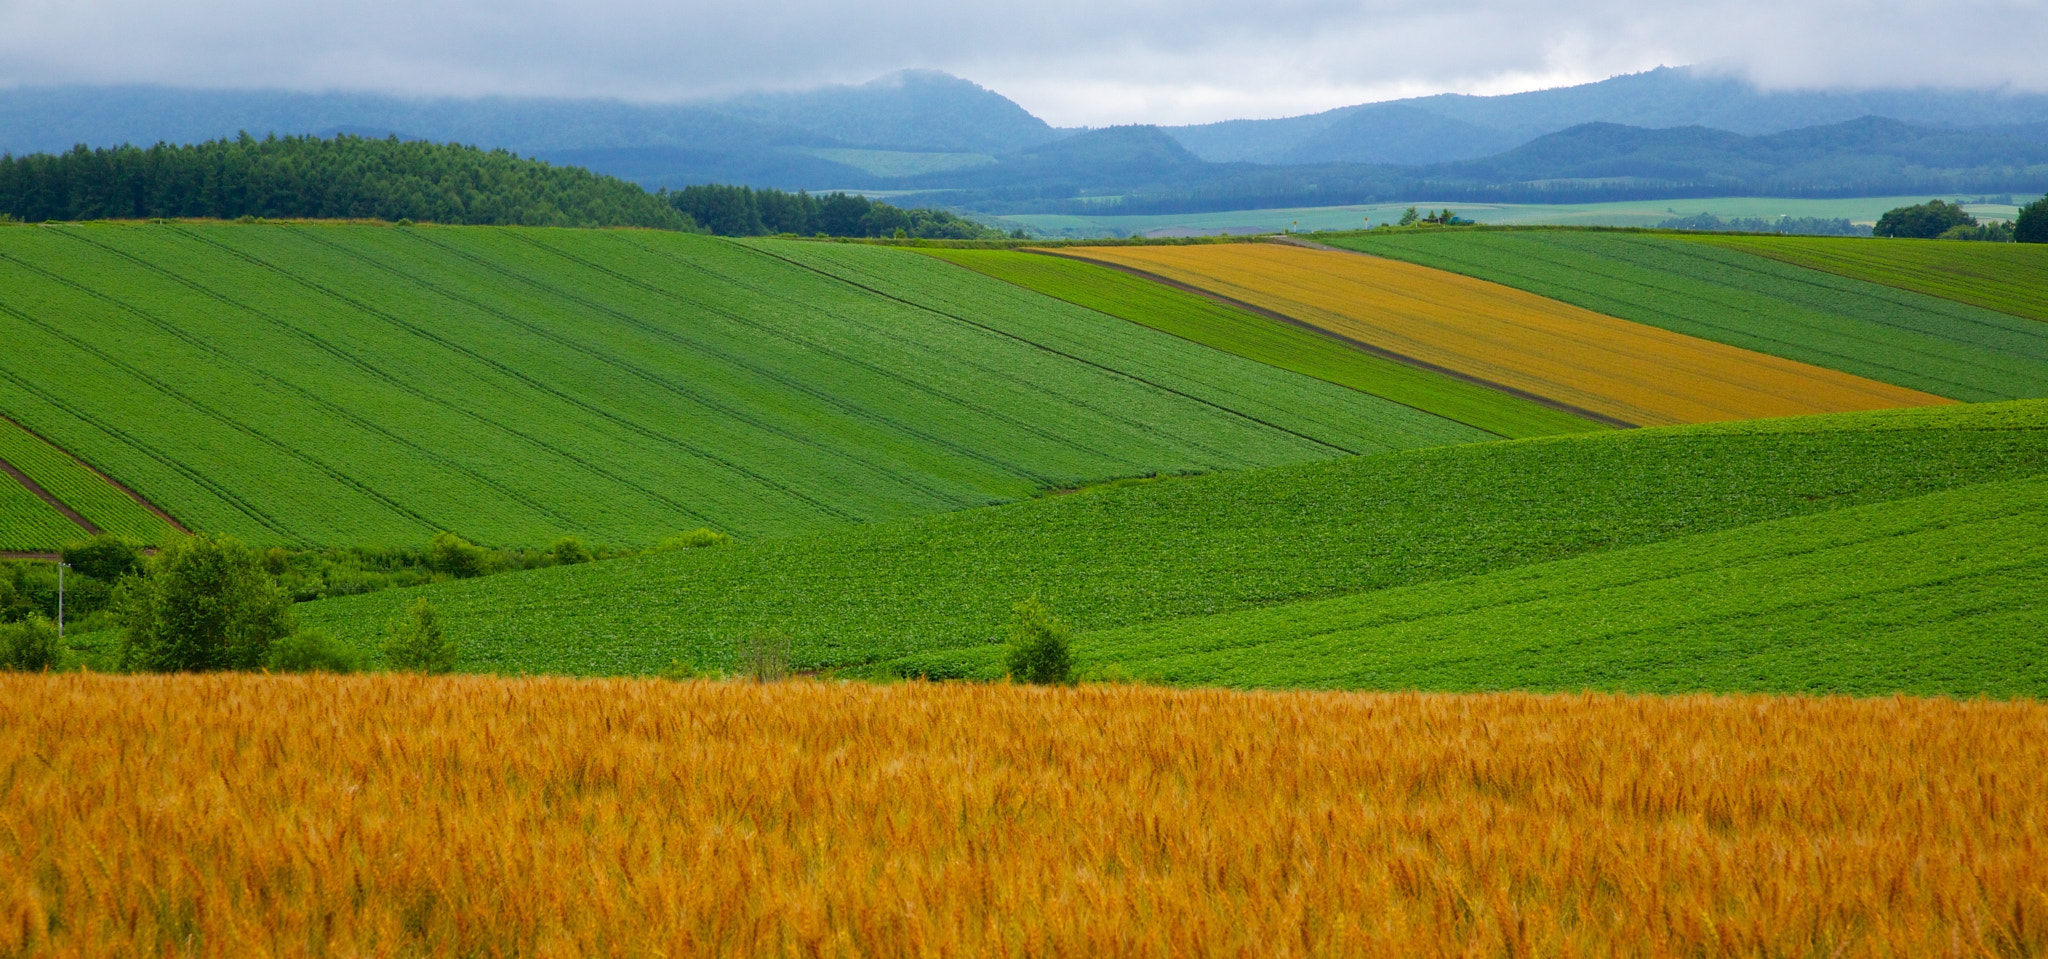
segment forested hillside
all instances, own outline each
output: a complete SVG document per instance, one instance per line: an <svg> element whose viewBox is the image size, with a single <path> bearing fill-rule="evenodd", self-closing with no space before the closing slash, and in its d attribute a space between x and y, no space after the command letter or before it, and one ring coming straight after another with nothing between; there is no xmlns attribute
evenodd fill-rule
<svg viewBox="0 0 2048 959"><path fill-rule="evenodd" d="M554 166L499 150L488 151L461 145L350 136L257 138L245 135L193 145L75 149L65 153L0 157L0 212L23 221L172 218L366 218L476 225L619 226L686 228L693 224L669 204L635 184L578 168Z"/></svg>

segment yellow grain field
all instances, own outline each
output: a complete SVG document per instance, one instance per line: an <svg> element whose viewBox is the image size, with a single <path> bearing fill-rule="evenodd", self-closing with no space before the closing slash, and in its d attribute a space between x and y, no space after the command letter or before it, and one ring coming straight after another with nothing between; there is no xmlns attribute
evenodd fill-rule
<svg viewBox="0 0 2048 959"><path fill-rule="evenodd" d="M1494 283L1390 259L1271 243L1065 248L1060 253L1133 268L1280 313L1383 350L1634 425L1657 425L1942 404L1950 400L1840 372L1633 323Z"/></svg>
<svg viewBox="0 0 2048 959"><path fill-rule="evenodd" d="M2048 951L2048 708L2039 703L1627 696L1271 694L1108 687L1053 690L980 685L732 684L646 680L25 676L0 674L0 956L1304 956L1309 955L2038 956Z"/></svg>

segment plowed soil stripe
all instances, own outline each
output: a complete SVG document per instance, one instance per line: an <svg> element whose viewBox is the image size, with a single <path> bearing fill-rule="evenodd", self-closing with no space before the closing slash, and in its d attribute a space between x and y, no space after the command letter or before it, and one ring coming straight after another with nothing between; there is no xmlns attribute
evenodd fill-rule
<svg viewBox="0 0 2048 959"><path fill-rule="evenodd" d="M122 493L181 533L190 535L192 531L166 511L128 486L88 463L10 416L0 414L0 418L34 439L47 445L93 475ZM10 474L22 480L25 485L76 522L98 535L100 529L57 500L10 465L1 463Z"/></svg>
<svg viewBox="0 0 2048 959"><path fill-rule="evenodd" d="M4 472L13 478L29 491L44 501L61 514L91 534L98 535L103 531L94 524L50 493L19 469L4 460L0 460L0 472Z"/></svg>

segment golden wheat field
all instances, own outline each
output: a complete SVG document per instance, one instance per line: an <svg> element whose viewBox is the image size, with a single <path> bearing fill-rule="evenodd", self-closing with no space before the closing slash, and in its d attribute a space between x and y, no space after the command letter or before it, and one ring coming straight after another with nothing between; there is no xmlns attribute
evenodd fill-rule
<svg viewBox="0 0 2048 959"><path fill-rule="evenodd" d="M2032 702L1627 696L1272 694L1103 686L776 684L553 679L18 676L0 673L0 954L70 956L1172 956L1437 955L2038 956L2048 951L2048 707Z"/></svg>
<svg viewBox="0 0 2048 959"><path fill-rule="evenodd" d="M1065 248L1059 253L1132 268L1261 307L1373 347L1634 425L1660 425L1942 404L1950 400L1852 375L1638 324L1482 280L1370 255L1269 243Z"/></svg>

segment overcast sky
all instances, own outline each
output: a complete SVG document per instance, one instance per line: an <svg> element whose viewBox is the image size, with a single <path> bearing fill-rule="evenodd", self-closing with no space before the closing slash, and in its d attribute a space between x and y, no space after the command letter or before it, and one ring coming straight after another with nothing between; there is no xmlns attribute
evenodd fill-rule
<svg viewBox="0 0 2048 959"><path fill-rule="evenodd" d="M859 81L909 66L943 69L993 88L1057 125L1197 121L1289 115L1358 102L1437 92L1503 93L1587 81L1661 65L1716 61L1772 87L1997 86L2048 91L2048 0L1710 0L1664 3L1640 0L1097 0L833 2L829 0L350 0L344 3L260 0L0 0L0 84L151 82L207 87L367 90L424 94L507 94L677 100L748 90Z"/></svg>

